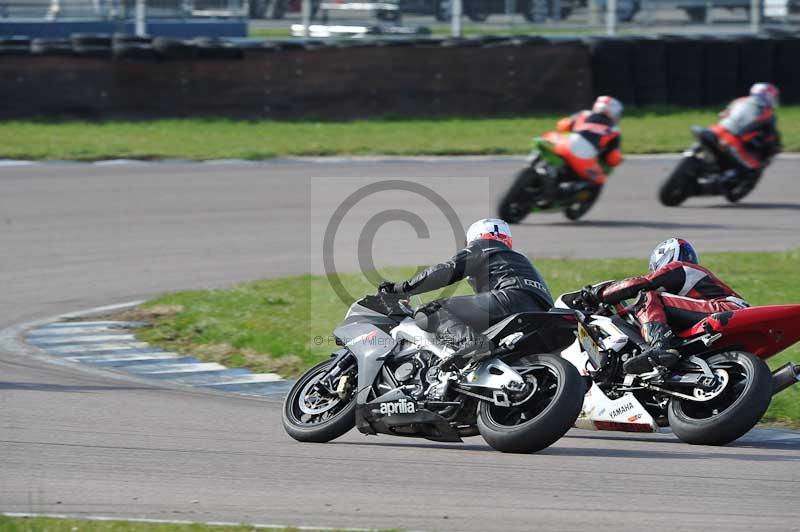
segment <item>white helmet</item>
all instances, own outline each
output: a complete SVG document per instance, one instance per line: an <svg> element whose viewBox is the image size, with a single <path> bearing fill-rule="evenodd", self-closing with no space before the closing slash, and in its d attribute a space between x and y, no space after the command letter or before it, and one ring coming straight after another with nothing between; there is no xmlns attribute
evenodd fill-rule
<svg viewBox="0 0 800 532"><path fill-rule="evenodd" d="M778 106L780 93L777 87L770 83L765 83L757 83L752 86L750 90L750 95L759 98L768 106L774 108Z"/></svg>
<svg viewBox="0 0 800 532"><path fill-rule="evenodd" d="M489 239L501 241L510 248L512 247L512 239L510 227L503 219L488 218L479 220L472 224L467 231L466 238L466 244L468 245L476 240L485 239Z"/></svg>
<svg viewBox="0 0 800 532"><path fill-rule="evenodd" d="M592 110L593 113L597 113L604 114L610 118L616 123L619 121L622 115L624 107L620 101L610 96L599 96L593 105Z"/></svg>
<svg viewBox="0 0 800 532"><path fill-rule="evenodd" d="M678 261L699 264L699 258L698 254L692 245L684 239L680 238L671 238L659 244L653 251L650 258L649 267L650 271L652 272L672 262Z"/></svg>

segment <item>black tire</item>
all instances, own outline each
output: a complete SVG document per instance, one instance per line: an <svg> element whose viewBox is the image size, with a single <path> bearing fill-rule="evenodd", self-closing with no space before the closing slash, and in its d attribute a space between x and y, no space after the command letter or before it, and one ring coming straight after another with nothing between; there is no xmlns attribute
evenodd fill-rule
<svg viewBox="0 0 800 532"><path fill-rule="evenodd" d="M596 189L595 191L586 191L592 194L586 199L581 200L577 199L563 210L564 215L571 221L576 221L583 217L591 208L596 202L599 197L601 189Z"/></svg>
<svg viewBox="0 0 800 532"><path fill-rule="evenodd" d="M550 5L549 0L528 0L522 3L522 14L526 21L532 23L545 23L550 13Z"/></svg>
<svg viewBox="0 0 800 532"><path fill-rule="evenodd" d="M30 50L31 48L31 54L39 56L72 56L73 53L71 41L67 39L45 39L35 38L31 40Z"/></svg>
<svg viewBox="0 0 800 532"><path fill-rule="evenodd" d="M690 22L695 23L701 23L705 22L706 18L706 8L702 7L694 7L690 8L685 8L684 10Z"/></svg>
<svg viewBox="0 0 800 532"><path fill-rule="evenodd" d="M162 37L153 38L152 45L161 57L172 60L187 60L197 58L199 51L197 46L191 42L182 40Z"/></svg>
<svg viewBox="0 0 800 532"><path fill-rule="evenodd" d="M249 5L249 18L254 19L263 19L266 17L267 7L267 0L250 0Z"/></svg>
<svg viewBox="0 0 800 532"><path fill-rule="evenodd" d="M288 0L273 0L268 9L268 17L274 20L279 20L284 18L286 14L287 10L287 4Z"/></svg>
<svg viewBox="0 0 800 532"><path fill-rule="evenodd" d="M379 10L375 12L376 19L389 22L395 22L399 23L402 16L400 10Z"/></svg>
<svg viewBox="0 0 800 532"><path fill-rule="evenodd" d="M446 22L451 20L452 16L452 4L450 0L435 0L434 7L434 16L437 21L442 22Z"/></svg>
<svg viewBox="0 0 800 532"><path fill-rule="evenodd" d="M724 197L730 202L735 204L752 192L760 179L760 173L757 177L744 183L739 184L730 190L725 192Z"/></svg>
<svg viewBox="0 0 800 532"><path fill-rule="evenodd" d="M532 166L528 166L518 172L511 187L506 193L500 202L497 209L498 217L510 224L518 224L530 213L532 205L527 190L533 180L539 177Z"/></svg>
<svg viewBox="0 0 800 532"><path fill-rule="evenodd" d="M719 396L703 404L687 400L671 399L668 410L668 420L675 435L684 442L699 445L724 445L738 439L756 425L769 406L772 397L773 385L772 375L764 362L752 354L739 351L731 351L710 356L707 361L711 367L730 367L731 379ZM714 411L720 407L722 411Z"/></svg>
<svg viewBox="0 0 800 532"><path fill-rule="evenodd" d="M530 400L517 407L499 407L483 400L478 404L477 423L480 434L491 447L502 452L515 453L532 453L548 447L559 439L572 427L581 411L585 394L584 381L575 367L560 356L547 354L526 357L526 361L540 368L536 373L540 387ZM530 419L522 420L516 418L526 409L534 416Z"/></svg>
<svg viewBox="0 0 800 532"><path fill-rule="evenodd" d="M334 360L327 360L313 367L300 377L291 389L284 401L282 418L283 426L289 436L298 441L307 442L324 443L336 439L355 427L355 393L351 392L350 396L340 401L338 408L331 416L318 422L308 423L303 420L298 401L301 393L312 380L326 371ZM331 409L337 408L336 403Z"/></svg>
<svg viewBox="0 0 800 532"><path fill-rule="evenodd" d="M700 164L697 160L692 157L684 157L660 189L659 194L659 199L662 204L669 207L678 206L691 196L693 191L695 176Z"/></svg>
<svg viewBox="0 0 800 532"><path fill-rule="evenodd" d="M465 12L469 19L474 22L482 22L486 21L490 14L488 3L488 0L467 0L465 3Z"/></svg>

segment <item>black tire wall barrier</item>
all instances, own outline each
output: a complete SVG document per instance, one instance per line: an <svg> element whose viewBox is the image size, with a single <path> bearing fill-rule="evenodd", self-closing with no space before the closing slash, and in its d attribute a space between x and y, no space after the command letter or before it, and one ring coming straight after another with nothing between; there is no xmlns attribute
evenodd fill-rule
<svg viewBox="0 0 800 532"><path fill-rule="evenodd" d="M567 39L532 37L492 37L458 40L429 38L336 42L288 40L237 45L216 39L177 40L140 38L127 35L77 34L70 39L53 40L18 37L0 39L0 118L71 116L86 118L136 118L198 116L223 116L253 118L306 118L347 119L384 116L509 115L542 112L571 112L589 105L595 95L613 94L629 106L668 104L691 107L720 106L745 93L753 82L771 81L779 85L784 103L800 103L800 38L792 36L690 37L681 36Z"/></svg>
<svg viewBox="0 0 800 532"><path fill-rule="evenodd" d="M780 39L774 41L773 66L774 80L780 89L782 101L786 103L796 103L800 102L800 39Z"/></svg>
<svg viewBox="0 0 800 532"><path fill-rule="evenodd" d="M669 104L686 107L721 106L739 96L745 95L753 83L763 81L774 82L780 89L785 103L800 102L800 37L779 37L773 38L750 36L723 37L709 36L662 36L658 38L632 37L592 39L586 40L591 52L593 88L595 95L613 94L625 103L638 105Z"/></svg>
<svg viewBox="0 0 800 532"><path fill-rule="evenodd" d="M333 46L318 42L260 45L242 49L216 41L200 40L191 43L159 38L152 40L84 37L71 57L63 54L63 42L51 49L59 53L47 54L48 47L39 42L37 55L9 55L0 57L0 118L75 116L84 118L202 116L345 119L394 115L502 115L560 111L570 112L591 102L592 96L588 48L580 42L554 43L540 39L517 39L484 43L422 41L368 46Z"/></svg>

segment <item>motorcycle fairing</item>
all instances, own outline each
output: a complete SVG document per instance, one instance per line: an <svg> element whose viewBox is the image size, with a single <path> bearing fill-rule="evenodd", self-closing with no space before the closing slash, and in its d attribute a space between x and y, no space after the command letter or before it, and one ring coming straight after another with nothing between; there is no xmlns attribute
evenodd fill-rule
<svg viewBox="0 0 800 532"><path fill-rule="evenodd" d="M577 318L574 312L570 310L552 309L545 312L537 311L518 313L510 316L485 330L483 334L496 343L500 341L509 334L520 332L524 335L515 343L514 352L529 354L557 352L569 345L575 338L574 334Z"/></svg>
<svg viewBox="0 0 800 532"><path fill-rule="evenodd" d="M652 416L632 393L627 393L616 399L611 399L593 382L585 396L582 410L576 422L574 427L590 430L618 431L631 432L660 432L664 430L659 427ZM587 367L590 363L589 358L577 339L573 344L562 352L561 356L578 368L582 375L588 375Z"/></svg>
<svg viewBox="0 0 800 532"><path fill-rule="evenodd" d="M382 359L394 349L395 341L390 335L371 323L357 322L341 325L334 330L334 334L356 358L358 366L358 381L357 404L366 402L371 387L383 364Z"/></svg>
<svg viewBox="0 0 800 532"><path fill-rule="evenodd" d="M722 334L722 339L713 344L713 348L738 348L764 359L771 357L787 348L800 340L800 305L771 305L769 306L751 307L713 314L697 323L691 328L678 334L680 338L688 339L713 332Z"/></svg>

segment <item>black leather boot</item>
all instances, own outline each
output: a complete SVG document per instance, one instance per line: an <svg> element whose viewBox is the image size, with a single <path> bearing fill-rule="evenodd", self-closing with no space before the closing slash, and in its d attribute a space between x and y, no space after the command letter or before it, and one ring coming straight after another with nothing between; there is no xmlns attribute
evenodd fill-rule
<svg viewBox="0 0 800 532"><path fill-rule="evenodd" d="M651 372L659 365L670 369L674 367L680 359L679 353L674 347L674 340L671 329L665 323L651 322L644 325L645 338L650 344L649 348L644 349L641 354L626 361L623 365L623 370L629 374L639 374Z"/></svg>

